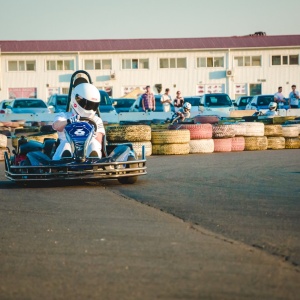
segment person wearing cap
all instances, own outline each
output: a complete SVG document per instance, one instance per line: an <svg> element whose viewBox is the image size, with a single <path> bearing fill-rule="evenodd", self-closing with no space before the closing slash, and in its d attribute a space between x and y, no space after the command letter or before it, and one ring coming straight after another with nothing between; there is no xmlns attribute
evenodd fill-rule
<svg viewBox="0 0 300 300"><path fill-rule="evenodd" d="M151 93L150 86L146 86L146 91L143 95L142 93L142 107L143 111L147 112L154 111L155 111L155 99L153 93Z"/></svg>
<svg viewBox="0 0 300 300"><path fill-rule="evenodd" d="M289 95L289 104L290 108L299 108L299 93L300 92L296 91L296 85L292 85L292 90Z"/></svg>
<svg viewBox="0 0 300 300"><path fill-rule="evenodd" d="M282 87L280 87L282 86L278 87L278 92L274 94L274 102L278 103L277 104L277 109L279 109L283 108L283 107L285 103L286 102L282 93Z"/></svg>

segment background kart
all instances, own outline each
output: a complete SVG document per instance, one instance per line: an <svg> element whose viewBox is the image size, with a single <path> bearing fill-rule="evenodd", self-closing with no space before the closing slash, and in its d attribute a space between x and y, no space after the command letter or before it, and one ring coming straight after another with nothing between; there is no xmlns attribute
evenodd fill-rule
<svg viewBox="0 0 300 300"><path fill-rule="evenodd" d="M58 145L58 141L54 139L45 139L43 143L31 140L29 142L25 137L21 137L18 141L17 148L11 152L14 154L9 158L9 153L5 151L5 174L8 179L19 182L80 179L117 179L120 183L131 184L137 181L138 176L147 174L146 167L145 148L142 149L142 159L138 158L130 143L123 144L116 146L109 146L106 150L106 141L104 136L102 144L102 158L86 156L87 147L97 127L93 120L88 118L81 118L80 121L70 124L65 127L65 131L67 138L71 145L73 152L72 157L65 157L59 160L52 160L52 157ZM87 72L81 70L75 72L71 77L67 109L70 110L70 102L72 90L76 85L86 81L92 83L90 76ZM85 74L88 80L81 76L78 77L79 72ZM97 114L100 116L100 112L98 108ZM109 156L106 151L110 151Z"/></svg>

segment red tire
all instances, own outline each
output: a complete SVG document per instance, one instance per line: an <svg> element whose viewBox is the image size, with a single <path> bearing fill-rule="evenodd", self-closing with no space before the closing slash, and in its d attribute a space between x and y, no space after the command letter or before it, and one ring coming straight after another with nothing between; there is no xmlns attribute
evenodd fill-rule
<svg viewBox="0 0 300 300"><path fill-rule="evenodd" d="M232 140L232 144L231 151L244 151L245 147L245 138L243 137L233 137Z"/></svg>
<svg viewBox="0 0 300 300"><path fill-rule="evenodd" d="M231 152L232 144L232 138L226 138L222 139L214 139L214 152Z"/></svg>
<svg viewBox="0 0 300 300"><path fill-rule="evenodd" d="M204 124L205 123L214 124L218 123L220 119L219 118L218 116L208 116L202 115L198 115L192 118L193 119L195 123L200 123Z"/></svg>
<svg viewBox="0 0 300 300"><path fill-rule="evenodd" d="M174 130L182 129L186 129L190 131L190 138L191 140L206 139L211 139L212 137L212 125L210 124L174 124L169 126L169 129Z"/></svg>

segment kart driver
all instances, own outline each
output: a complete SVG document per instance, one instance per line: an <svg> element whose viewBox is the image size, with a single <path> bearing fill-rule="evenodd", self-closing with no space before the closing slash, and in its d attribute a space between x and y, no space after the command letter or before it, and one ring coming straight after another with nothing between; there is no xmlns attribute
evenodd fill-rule
<svg viewBox="0 0 300 300"><path fill-rule="evenodd" d="M190 116L191 104L189 102L185 102L187 103L184 103L183 107L182 107L175 113L176 115L175 119L172 120L172 124L179 120L184 122L185 118L189 118Z"/></svg>
<svg viewBox="0 0 300 300"><path fill-rule="evenodd" d="M269 105L269 110L264 113L260 112L262 111L258 111L253 115L266 116L276 116L278 115L278 111L276 111L277 105L277 103L275 102L270 102Z"/></svg>
<svg viewBox="0 0 300 300"><path fill-rule="evenodd" d="M67 140L64 131L65 125L80 121L80 117L86 117L92 119L97 125L97 130L94 135L87 149L87 157L97 157L101 158L102 140L103 136L105 135L105 131L101 117L96 116L96 112L100 103L100 94L97 88L93 85L89 83L81 83L76 86L73 90L71 96L71 103L70 101L71 108L71 112L63 112L57 115L55 118L52 126L54 130L57 130L60 143L53 157L53 160L59 160L63 157L70 157L72 152L70 143Z"/></svg>

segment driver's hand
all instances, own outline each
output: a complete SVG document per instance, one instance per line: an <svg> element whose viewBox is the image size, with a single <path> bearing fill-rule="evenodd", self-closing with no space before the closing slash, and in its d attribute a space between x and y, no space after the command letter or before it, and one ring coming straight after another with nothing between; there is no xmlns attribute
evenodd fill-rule
<svg viewBox="0 0 300 300"><path fill-rule="evenodd" d="M68 125L69 124L74 123L79 121L80 117L79 115L76 115L71 117L67 120Z"/></svg>

